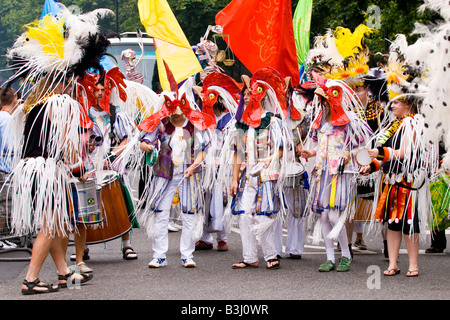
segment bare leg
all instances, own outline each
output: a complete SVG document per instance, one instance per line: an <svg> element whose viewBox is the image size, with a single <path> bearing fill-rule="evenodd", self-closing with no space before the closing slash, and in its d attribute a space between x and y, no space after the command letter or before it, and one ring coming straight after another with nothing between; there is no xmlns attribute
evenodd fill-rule
<svg viewBox="0 0 450 320"><path fill-rule="evenodd" d="M401 243L402 237L401 231L393 231L388 229L386 235L388 245L389 259L389 265L388 270L397 270L398 268L397 261L400 247ZM387 270L384 272L387 273Z"/></svg>
<svg viewBox="0 0 450 320"><path fill-rule="evenodd" d="M86 227L85 225L77 225L77 230L74 234L75 251L76 257L76 264L83 262L84 250L85 250L86 242L86 236L87 232ZM84 267L86 267L85 264Z"/></svg>
<svg viewBox="0 0 450 320"><path fill-rule="evenodd" d="M412 274L418 274L418 257L420 244L419 239L419 235L417 234L413 234L411 235L405 235L404 238L405 244L408 252L409 260L409 267L408 272Z"/></svg>
<svg viewBox="0 0 450 320"><path fill-rule="evenodd" d="M44 234L44 231L40 231L37 236L34 242L33 247L31 259L29 265L25 279L30 282L35 281L39 276L40 271L44 262L47 257L51 247L54 239ZM22 286L23 289L27 289L27 287L23 285ZM53 288L57 289L57 286ZM36 288L37 291L40 288ZM44 287L42 290L46 290Z"/></svg>
<svg viewBox="0 0 450 320"><path fill-rule="evenodd" d="M347 221L345 224L345 227L347 232L348 244L350 244L352 243L353 231L354 223L352 220L351 222Z"/></svg>

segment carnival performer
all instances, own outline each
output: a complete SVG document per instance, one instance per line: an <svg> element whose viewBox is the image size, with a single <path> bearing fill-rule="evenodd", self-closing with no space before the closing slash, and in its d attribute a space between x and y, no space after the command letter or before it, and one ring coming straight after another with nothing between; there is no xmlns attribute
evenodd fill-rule
<svg viewBox="0 0 450 320"><path fill-rule="evenodd" d="M370 144L367 148L371 148L375 145L374 137L385 124L387 118L385 110L387 101L389 100L385 83L386 82L384 72L378 68L372 68L366 73L345 81L354 91L361 103L363 116L372 130L374 135ZM363 237L367 223L371 220L371 210L374 198L374 189L375 179L371 175L358 177L357 195L356 210L354 216L347 221L346 225L349 247L353 256L352 245L353 233L356 233L356 238L354 244L360 251L368 249L364 242ZM385 227L381 231L383 240L385 257L388 257L387 252L388 252Z"/></svg>
<svg viewBox="0 0 450 320"><path fill-rule="evenodd" d="M101 169L112 170L119 174L122 185L129 185L126 180L128 177L123 167L118 164L120 160L120 156L133 136L137 134L138 130L135 124L121 108L112 104L111 96L113 89L119 91L119 95L123 100L127 99L125 91L124 75L116 67L97 75L98 79L95 85L94 93L97 99L96 104L89 109L88 113L90 118L99 128L102 136L104 137L103 142L91 157ZM134 250L131 244L131 230L121 236L122 242L122 255L124 260L133 260L138 258L137 254ZM133 228L139 228L134 212L128 212L129 218Z"/></svg>
<svg viewBox="0 0 450 320"><path fill-rule="evenodd" d="M213 117L196 109L192 92L193 78L189 78L179 90L177 83L166 63L166 69L172 92L163 92L164 102L160 109L145 119L140 123L141 137L141 149L145 152L158 154L153 167L152 177L149 178L144 194L146 205L140 221L146 228L147 234L152 240L153 258L147 266L153 268L159 268L167 265L166 255L168 248L168 227L171 209L176 189L178 189L183 227L180 240L180 249L182 266L189 268L197 267L193 257L196 242L202 234L204 218L204 198L201 184L202 180L202 163L206 155L206 149L210 143L208 130L214 128L215 122Z"/></svg>
<svg viewBox="0 0 450 320"><path fill-rule="evenodd" d="M426 0L419 8L418 13L430 12L441 17L436 23L431 25L415 24L414 34L418 35L417 41L407 47L405 56L409 65L418 66L421 72L413 81L419 88L419 94L423 99L420 104L420 112L423 116L424 123L421 138L432 155L431 159L427 159L430 170L430 185L431 201L423 201L431 204L430 212L432 213L428 220L428 226L431 230L432 246L424 252L442 252L445 247L445 230L448 226L448 211L449 207L448 196L449 192L448 175L450 171L450 142L448 132L448 104L450 100L449 87L447 83L450 48L448 37L450 33L450 5L447 1L441 0L432 1ZM424 224L425 218L423 210L419 210L422 218L421 223Z"/></svg>
<svg viewBox="0 0 450 320"><path fill-rule="evenodd" d="M2 154L6 154L9 145L10 135L6 129L11 116L19 105L19 100L17 96L17 92L12 88L8 88L4 90L0 90L0 148ZM5 187L5 191L0 192L0 233L7 235L9 222L8 219L10 207L10 196ZM9 183L8 178L12 170L12 157L0 156L0 191L5 183ZM6 248L1 242L0 248Z"/></svg>
<svg viewBox="0 0 450 320"><path fill-rule="evenodd" d="M280 265L274 243L274 225L277 218L277 214L282 208L282 182L279 177L289 150L294 153L293 141L285 125L287 110L285 95L285 84L279 73L271 68L262 68L254 73L251 79L243 75L244 85L243 93L236 116L237 137L234 143L235 149L233 156L233 174L230 192L234 196L231 205L231 214L239 216L239 222L243 254L243 261L232 265L233 268L239 268L258 267L259 263L257 253L258 243L257 236L261 237L260 242L266 264L267 269L278 269ZM245 169L241 172L241 164L245 164Z"/></svg>
<svg viewBox="0 0 450 320"><path fill-rule="evenodd" d="M370 75L371 70L369 66L370 52L365 40L374 30L361 23L353 32L349 28L338 27L334 30L330 30L322 37L317 37L314 48L309 53L310 69L321 74L324 78L342 81L355 92L354 112L360 117L368 122L373 132L377 131L384 114L382 106L380 102L381 98L379 84L384 82ZM371 202L370 198L373 194L373 180L371 176L363 177L359 175L357 185L356 211L348 216L346 227L348 238L348 248L353 259L352 240L353 232L357 231L357 238L354 245L361 249L366 249L363 241L364 225L363 221L370 221ZM354 230L355 220L357 220L356 225L357 230ZM369 93L373 98L369 101ZM338 249L342 245L338 243Z"/></svg>
<svg viewBox="0 0 450 320"><path fill-rule="evenodd" d="M311 121L308 107L313 100L315 87L309 82L303 84L293 88L289 83L287 87L293 90L287 90L288 97L288 115L287 122L292 131L292 134L295 147L295 155L294 162L290 164L291 172L287 172L284 185L284 193L285 203L288 209L288 218L285 253L290 259L300 259L304 249L305 241L305 219L309 185L309 176L305 165L299 157L310 128Z"/></svg>
<svg viewBox="0 0 450 320"><path fill-rule="evenodd" d="M210 155L205 162L203 170L203 187L205 191L205 208L206 216L203 234L201 238L196 244L196 250L208 250L213 248L213 233L217 234L217 251L228 251L228 233L223 223L224 212L228 202L229 196L227 185L219 182L217 178L218 173L224 170L218 170L220 166L227 166L227 163L221 163L221 155L226 138L232 130L235 124L235 115L242 86L226 74L214 72L207 75L203 80L202 87L193 87L202 100L202 111L214 117L216 125L215 130L211 130L212 136L211 144L207 151Z"/></svg>
<svg viewBox="0 0 450 320"><path fill-rule="evenodd" d="M25 30L7 54L11 68L16 72L8 81L7 87L17 80L21 80L20 92L26 99L22 107L15 112L8 125L13 135L7 156L14 150L13 166L10 190L12 194L12 232L19 235L37 233L30 262L22 288L22 294L30 294L56 292L59 288L90 280L92 275L71 272L66 263L65 257L69 233L73 227L70 216L70 209L72 201L68 174L81 177L84 167L78 151L80 112L79 103L70 96L75 78L84 74L88 68L97 66L109 43L104 35L98 31L97 19L112 13L109 9L100 9L81 15L74 15L62 5L57 17L49 14L39 20L25 26ZM39 280L39 273L49 252L58 271L58 286L47 284Z"/></svg>
<svg viewBox="0 0 450 320"><path fill-rule="evenodd" d="M309 178L304 161L299 158L300 152L303 147L303 143L306 139L310 126L310 116L307 110L314 96L314 87L311 82L306 82L294 88L291 83L290 78L286 78L286 96L288 111L287 124L291 131L295 149L295 153L289 163L287 169L283 192L285 205L288 211L287 230L285 249L285 255L292 259L300 259L304 249L305 239L305 225L306 205L308 196ZM283 238L282 221L278 220L275 229L275 244L278 256L283 256Z"/></svg>
<svg viewBox="0 0 450 320"><path fill-rule="evenodd" d="M312 150L302 149L301 156L305 158L315 157L315 165L311 174L310 193L310 205L313 212L320 215L316 229L320 226L326 250L327 260L319 267L319 271L326 272L336 269L336 265L333 239L337 239L342 249L342 256L336 271L345 272L349 270L352 259L348 246L348 242L344 223L353 210L356 190L352 187L355 183L358 167L354 158L354 152L369 141L372 132L365 121L359 118L354 112L354 93L346 84L337 80L326 79L313 72L313 79L317 86L315 91L316 97L314 103L318 108L312 124L311 136L313 141L317 143L317 147Z"/></svg>
<svg viewBox="0 0 450 320"><path fill-rule="evenodd" d="M383 272L385 276L393 276L399 274L400 270L397 263L398 255L403 235L409 258L409 268L406 276L411 277L419 275L418 261L420 225L423 220L427 221L426 217L428 209L426 202L426 188L423 188L427 180L425 171L427 160L427 156L420 137L423 126L423 118L418 114L418 110L421 98L417 96L417 83L410 83L420 72L410 65L407 65L402 53L407 45L406 38L402 35L398 35L396 40L392 43L389 58L386 66L390 103L395 118L377 135L376 148L369 150L370 156L374 159L371 165L360 168L363 174L381 170L383 174L379 184L380 190L375 194L379 194L374 217L375 221L387 223L387 241L389 257L389 268Z"/></svg>

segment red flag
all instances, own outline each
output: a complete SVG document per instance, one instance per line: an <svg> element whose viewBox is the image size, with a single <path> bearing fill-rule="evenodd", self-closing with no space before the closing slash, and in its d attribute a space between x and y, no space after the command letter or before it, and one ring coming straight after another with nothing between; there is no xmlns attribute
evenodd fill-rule
<svg viewBox="0 0 450 320"><path fill-rule="evenodd" d="M232 0L225 8L216 15L216 24L223 28L223 33L229 35L229 37L224 37L228 45L237 57L246 67L252 73L263 67L272 67L280 72L283 77L291 77L293 85L299 85L299 71L293 27L291 1L289 0Z"/></svg>

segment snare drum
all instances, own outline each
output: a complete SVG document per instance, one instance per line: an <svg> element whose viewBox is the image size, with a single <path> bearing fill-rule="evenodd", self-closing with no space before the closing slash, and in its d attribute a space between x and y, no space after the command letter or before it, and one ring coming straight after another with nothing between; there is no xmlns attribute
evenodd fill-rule
<svg viewBox="0 0 450 320"><path fill-rule="evenodd" d="M106 220L97 229L89 228L87 229L86 244L92 244L110 241L118 238L130 231L132 226L128 214L127 204L122 191L122 185L115 171L104 171L102 174L102 179L100 195L101 203L101 210Z"/></svg>
<svg viewBox="0 0 450 320"><path fill-rule="evenodd" d="M94 179L90 178L85 181L86 182L81 182L77 179L72 181L73 199L73 205L74 215L78 224L96 224L101 223L103 219L100 208L100 199L99 190L96 183Z"/></svg>
<svg viewBox="0 0 450 320"><path fill-rule="evenodd" d="M304 173L305 169L303 165L301 163L297 162L293 162L287 165L286 174L284 180L284 187L289 188L293 188L303 184L304 180Z"/></svg>
<svg viewBox="0 0 450 320"><path fill-rule="evenodd" d="M356 159L357 163L361 166L366 166L371 164L372 163L372 159L369 154L368 149L364 148L360 149L359 149L356 154Z"/></svg>

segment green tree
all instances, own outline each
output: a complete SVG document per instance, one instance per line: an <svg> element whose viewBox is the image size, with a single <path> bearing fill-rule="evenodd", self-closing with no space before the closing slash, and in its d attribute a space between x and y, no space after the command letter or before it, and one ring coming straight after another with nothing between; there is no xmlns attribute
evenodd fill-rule
<svg viewBox="0 0 450 320"><path fill-rule="evenodd" d="M427 24L436 20L440 16L427 12L422 15L417 14L417 9L423 2L419 0L314 0L311 24L311 44L314 40L314 37L325 33L328 28L334 29L338 26L343 26L354 30L359 24L368 22L373 16L367 9L372 5L377 6L379 10L379 30L367 41L372 52L384 52L385 42L385 30L387 30L387 39L393 40L396 34L401 33L407 35L411 43L416 39L410 35L416 21ZM209 25L215 25L215 15L228 4L231 0L168 0L173 12L191 45L196 45L204 34ZM25 24L40 18L45 0L0 0L0 52L1 56L0 69L4 69L5 61L4 55L8 47L12 46ZM59 0L67 7L74 9L78 8L82 12L87 12L99 8L108 8L115 11L117 2L119 11L117 15L100 21L101 28L115 30L117 21L119 33L129 31L134 32L138 26L144 32L144 28L140 22L137 4L139 0ZM231 68L223 67L231 73L238 75L246 72L244 68L238 63ZM292 0L292 10L294 11L299 0ZM0 77L5 78L5 72L1 72Z"/></svg>

